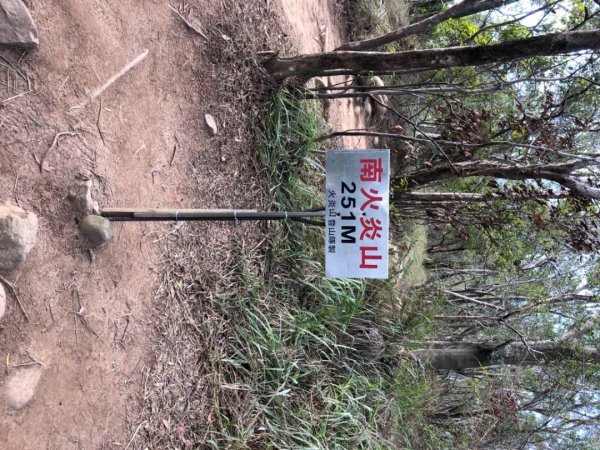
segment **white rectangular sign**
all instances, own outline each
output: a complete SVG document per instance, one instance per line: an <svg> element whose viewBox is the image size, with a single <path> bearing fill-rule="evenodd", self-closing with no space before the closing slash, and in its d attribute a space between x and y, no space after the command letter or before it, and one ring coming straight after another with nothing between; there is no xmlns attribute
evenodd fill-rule
<svg viewBox="0 0 600 450"><path fill-rule="evenodd" d="M375 278L384 279L388 277L389 194L389 150L328 150L326 158L325 221L326 276L330 278Z"/></svg>

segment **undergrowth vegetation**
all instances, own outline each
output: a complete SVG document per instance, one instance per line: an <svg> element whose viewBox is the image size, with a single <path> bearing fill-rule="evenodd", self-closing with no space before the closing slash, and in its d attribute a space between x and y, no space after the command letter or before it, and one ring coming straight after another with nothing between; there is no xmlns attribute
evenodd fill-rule
<svg viewBox="0 0 600 450"><path fill-rule="evenodd" d="M266 253L252 259L241 253L235 268L240 285L218 301L222 316L235 318L235 325L230 329L224 359L219 363L224 382L219 389L234 389L244 392L236 414L229 408L216 407L217 426L208 442L215 448L291 448L332 449L437 448L444 447L438 432L423 419L436 390L427 375L411 360L402 358L402 351L396 343L407 331L388 305L394 299L391 284L375 286L362 280L333 280L324 278L322 228L290 222L272 224L267 234ZM276 93L265 124L261 157L265 172L267 201L281 210L305 210L323 205L322 184L324 172L320 159L314 151L320 127L319 109L316 105L295 100L294 96L283 90Z"/></svg>
<svg viewBox="0 0 600 450"><path fill-rule="evenodd" d="M148 415L148 438L155 446L226 449L386 449L399 448L432 449L446 448L446 435L427 423L426 416L435 403L436 387L431 377L403 351L399 343L427 318L423 315L414 315L404 324L399 316L393 282L370 283L363 280L337 280L324 278L323 228L292 222L271 223L259 242L239 242L231 251L217 250L223 264L212 273L200 272L194 263L198 244L189 236L173 255L163 283L164 311L160 313L163 339L156 351L158 362L149 377L151 386L146 395L150 411L169 411L169 418ZM321 206L324 170L315 144L321 126L320 111L316 104L298 101L284 90L276 92L263 128L260 159L264 172L266 203L281 210L302 210Z"/></svg>
<svg viewBox="0 0 600 450"><path fill-rule="evenodd" d="M402 26L408 25L409 10L410 6L407 0L348 0L346 8L347 10L347 18L353 39L359 40L381 35L388 33ZM385 49L392 51L397 50L405 50L409 48L413 45L413 40L409 39L407 42L388 44Z"/></svg>

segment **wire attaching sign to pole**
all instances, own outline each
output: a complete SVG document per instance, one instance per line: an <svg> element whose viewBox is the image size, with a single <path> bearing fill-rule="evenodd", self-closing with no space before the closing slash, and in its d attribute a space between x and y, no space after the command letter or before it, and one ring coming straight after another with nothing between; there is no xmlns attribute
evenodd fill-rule
<svg viewBox="0 0 600 450"><path fill-rule="evenodd" d="M330 278L370 278L383 279L388 278L389 201L389 150L328 150L326 158L326 179L325 200L326 204L325 231L326 276Z"/></svg>

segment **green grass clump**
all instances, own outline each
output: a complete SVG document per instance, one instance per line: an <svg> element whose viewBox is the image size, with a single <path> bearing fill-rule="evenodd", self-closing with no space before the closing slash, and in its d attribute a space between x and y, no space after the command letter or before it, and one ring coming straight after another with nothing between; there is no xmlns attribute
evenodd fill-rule
<svg viewBox="0 0 600 450"><path fill-rule="evenodd" d="M291 198L301 196L299 203L304 203L313 193L302 191L306 186L297 185L294 181L295 176L305 164L311 153L317 146L316 141L319 136L321 126L320 115L320 108L316 101L306 101L301 103L286 91L280 91L274 95L272 104L265 119L262 134L262 147L260 155L264 177L268 189L267 198L279 206L290 205ZM317 160L311 162L319 167Z"/></svg>

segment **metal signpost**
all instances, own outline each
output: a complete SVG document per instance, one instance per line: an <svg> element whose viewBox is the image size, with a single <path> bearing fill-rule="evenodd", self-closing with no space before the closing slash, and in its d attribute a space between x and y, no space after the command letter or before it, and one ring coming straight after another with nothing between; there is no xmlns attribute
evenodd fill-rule
<svg viewBox="0 0 600 450"><path fill-rule="evenodd" d="M202 209L164 209L142 208L106 208L102 210L101 215L111 221L227 221L270 220L287 220L285 219L298 220L304 218L321 218L325 215L324 211L287 212L283 211L279 212L270 211L242 210Z"/></svg>
<svg viewBox="0 0 600 450"><path fill-rule="evenodd" d="M314 222L314 218L325 220L326 276L334 278L388 278L389 192L389 150L327 150L325 208L318 211L277 211L198 209L109 208L102 209L101 215L111 221L208 221L293 220L323 226L322 222Z"/></svg>

